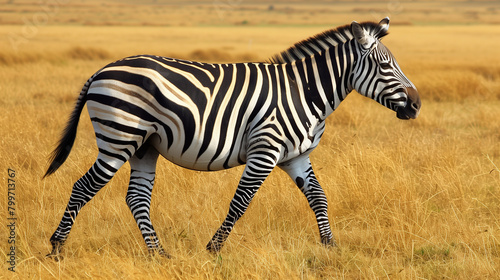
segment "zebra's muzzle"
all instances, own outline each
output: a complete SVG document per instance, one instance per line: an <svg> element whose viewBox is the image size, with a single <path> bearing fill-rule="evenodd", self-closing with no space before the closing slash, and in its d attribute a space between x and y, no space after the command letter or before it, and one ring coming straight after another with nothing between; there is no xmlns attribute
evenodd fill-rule
<svg viewBox="0 0 500 280"><path fill-rule="evenodd" d="M414 119L418 117L420 111L421 105L421 101L417 90L413 88L405 88L405 90L407 94L407 101L405 106L403 107L399 107L396 109L397 115L398 118L407 120L408 119Z"/></svg>

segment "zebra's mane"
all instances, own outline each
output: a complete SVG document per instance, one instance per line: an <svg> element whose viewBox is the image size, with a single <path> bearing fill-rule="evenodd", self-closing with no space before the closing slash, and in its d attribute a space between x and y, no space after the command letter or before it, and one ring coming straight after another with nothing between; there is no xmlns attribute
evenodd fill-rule
<svg viewBox="0 0 500 280"><path fill-rule="evenodd" d="M325 31L317 35L301 41L284 51L270 58L268 62L276 64L290 63L322 52L330 48L346 42L354 37L351 31L351 25L345 25L329 30ZM372 22L364 22L360 24L369 34L380 40L380 39L388 34L387 30L381 27L378 23Z"/></svg>

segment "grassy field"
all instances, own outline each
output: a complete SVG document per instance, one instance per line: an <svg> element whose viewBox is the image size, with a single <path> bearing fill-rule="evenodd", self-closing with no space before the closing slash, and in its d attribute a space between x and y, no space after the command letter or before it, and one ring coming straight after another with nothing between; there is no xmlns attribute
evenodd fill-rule
<svg viewBox="0 0 500 280"><path fill-rule="evenodd" d="M277 3L271 8L263 2L228 2L200 1L195 5L163 5L152 3L137 6L115 1L70 3L45 9L40 3L15 3L2 5L0 27L0 85L0 144L1 200L7 201L8 167L16 171L16 272L8 271L9 263L3 262L0 279L70 279L74 278L163 279L311 279L324 278L347 279L496 279L500 271L500 60L498 53L500 29L496 23L498 3L490 2L461 2L450 8L451 1L424 3L413 1L397 9L388 1L370 5L342 3L334 5L318 1L311 5ZM300 40L332 27L356 20L380 20L378 14L389 13L394 22L384 42L392 51L404 71L420 91L423 107L418 120L399 121L393 112L353 92L328 120L327 129L320 145L311 157L319 180L327 194L332 228L339 245L335 250L320 245L315 218L304 197L285 173L275 170L260 189L246 213L238 223L220 255L211 255L203 249L224 218L243 168L211 173L195 172L176 167L162 158L159 163L152 203L152 219L160 239L172 258L149 257L139 230L125 202L129 171L128 165L122 168L110 183L82 210L66 244L63 262L44 258L50 250L49 237L56 228L68 200L73 183L88 170L97 155L94 135L86 109L82 115L77 138L71 156L56 174L41 181L52 151L84 82L105 64L125 56L143 53L171 56L211 62L262 61ZM8 203L0 203L0 214L4 222L0 228L0 255L9 254ZM42 20L43 13L48 17L44 24L27 24L22 18ZM328 21L330 11L336 19ZM163 15L172 19L162 23Z"/></svg>

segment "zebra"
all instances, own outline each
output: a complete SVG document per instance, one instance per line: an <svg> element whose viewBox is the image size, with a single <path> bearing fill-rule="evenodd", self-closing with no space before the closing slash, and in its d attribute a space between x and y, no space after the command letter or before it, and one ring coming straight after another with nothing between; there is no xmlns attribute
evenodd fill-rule
<svg viewBox="0 0 500 280"><path fill-rule="evenodd" d="M126 202L135 219L150 253L168 256L160 243L150 219L150 205L157 160L160 155L177 165L193 170L214 171L245 165L243 172L226 217L205 248L213 253L219 252L237 221L245 212L255 194L271 171L277 166L288 174L305 196L316 217L321 243L327 246L337 246L329 223L327 198L314 173L309 154L317 147L325 129L325 120L353 90L396 112L398 119L415 119L419 115L421 103L417 89L403 73L392 54L379 40L388 34L389 17L378 22L356 22L329 30L299 42L265 62L253 63L213 64L149 55L132 56L110 63L90 77L83 87L57 146L51 155L50 164L43 178L55 172L67 158L74 143L80 114L86 104L95 133L98 149L97 159L87 172L75 183L60 223L50 239L52 251L47 255L58 260L64 244L80 210L114 175L127 160L131 167L129 187L126 196Z"/></svg>

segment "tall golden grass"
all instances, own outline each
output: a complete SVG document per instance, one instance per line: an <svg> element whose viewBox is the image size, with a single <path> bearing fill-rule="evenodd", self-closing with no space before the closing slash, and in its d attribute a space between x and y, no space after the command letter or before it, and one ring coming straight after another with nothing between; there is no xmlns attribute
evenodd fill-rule
<svg viewBox="0 0 500 280"><path fill-rule="evenodd" d="M56 174L42 181L47 158L57 140L82 85L90 75L107 63L124 56L145 53L165 55L216 62L264 60L299 40L323 30L328 26L296 27L247 26L243 27L142 27L44 26L35 37L15 51L4 41L0 54L0 83L1 171L4 184L0 189L2 200L7 198L7 168L16 169L17 261L15 274L3 266L0 275L8 279L94 278L155 279L314 279L318 278L463 279L495 279L500 270L500 150L498 144L500 137L500 66L496 47L500 41L497 26L438 26L395 26L384 40L408 76L420 90L423 106L419 119L412 121L399 121L393 112L353 92L328 120L326 132L312 159L319 181L327 194L333 232L339 244L338 248L324 248L320 243L315 220L306 200L285 173L275 170L260 189L246 213L238 223L220 255L211 255L203 249L225 216L243 169L239 168L213 173L194 172L177 167L163 159L159 161L152 203L152 219L164 247L174 258L148 257L142 237L125 202L129 170L125 165L113 179L80 213L66 245L63 262L44 258L50 250L49 237L57 226L75 181L88 170L96 156L95 138L87 113L83 112L76 142L70 157ZM5 236L0 251L5 256L8 251L6 226L0 226L0 236ZM17 26L0 26L0 35L7 35ZM0 212L6 217L7 205L0 203ZM69 31L70 35L61 43L61 34Z"/></svg>

